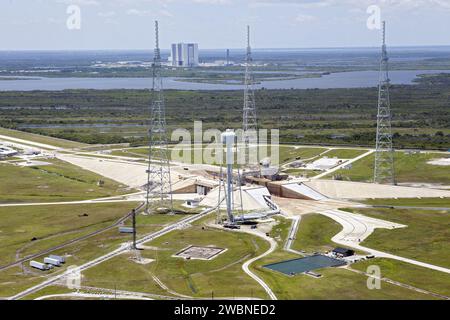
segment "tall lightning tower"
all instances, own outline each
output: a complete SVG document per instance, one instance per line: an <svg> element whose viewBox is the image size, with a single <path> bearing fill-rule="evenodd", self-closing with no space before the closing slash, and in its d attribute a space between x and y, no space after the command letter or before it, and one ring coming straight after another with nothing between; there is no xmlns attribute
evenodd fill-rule
<svg viewBox="0 0 450 320"><path fill-rule="evenodd" d="M250 43L250 26L247 26L247 47L246 56L244 90L243 124L244 155L245 165L246 167L250 167L249 158L250 160L250 142L253 132L253 135L257 133L257 125L256 106L255 102L254 81L254 77L252 71L253 62L252 55L252 51ZM252 142L257 143L257 140ZM258 150L256 147L256 153Z"/></svg>
<svg viewBox="0 0 450 320"><path fill-rule="evenodd" d="M383 20L383 38L382 53L380 65L380 73L379 88L378 105L377 126L376 147L374 176L374 183L380 183L395 184L394 167L394 157L393 142L391 126L391 116L390 105L389 86L390 86L388 58L386 46L386 24Z"/></svg>
<svg viewBox="0 0 450 320"><path fill-rule="evenodd" d="M172 213L173 207L173 201L172 194L168 146L164 94L163 89L162 76L161 55L159 45L159 30L158 21L155 21L155 35L156 43L154 52L153 75L152 101L150 115L148 168L147 172L148 176L146 189L147 193L146 204L146 212L149 213L149 209L151 197L157 198L163 208L168 208Z"/></svg>

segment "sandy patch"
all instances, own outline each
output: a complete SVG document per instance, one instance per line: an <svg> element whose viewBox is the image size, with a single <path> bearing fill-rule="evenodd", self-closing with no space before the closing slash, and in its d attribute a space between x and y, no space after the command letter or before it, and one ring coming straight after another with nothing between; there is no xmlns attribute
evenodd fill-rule
<svg viewBox="0 0 450 320"><path fill-rule="evenodd" d="M130 258L130 260L138 264L145 265L149 264L154 261L155 261L154 259L144 258L137 259L133 258Z"/></svg>
<svg viewBox="0 0 450 320"><path fill-rule="evenodd" d="M439 166L450 166L450 158L441 158L439 159L435 159L428 162L428 164Z"/></svg>

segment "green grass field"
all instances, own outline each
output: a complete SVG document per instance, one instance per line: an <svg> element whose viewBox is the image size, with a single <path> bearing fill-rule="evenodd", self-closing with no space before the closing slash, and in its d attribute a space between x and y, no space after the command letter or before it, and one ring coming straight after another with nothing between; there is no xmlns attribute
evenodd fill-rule
<svg viewBox="0 0 450 320"><path fill-rule="evenodd" d="M138 158L147 159L148 157L148 148L137 148L135 149L113 150L111 153L111 155L116 156L129 157L134 158Z"/></svg>
<svg viewBox="0 0 450 320"><path fill-rule="evenodd" d="M19 258L43 250L101 228L111 224L121 217L126 215L133 208L137 206L137 203L114 203L112 204L59 205L51 206L24 206L11 208L7 207L0 207L0 264L3 265L14 261L16 257L16 252L20 250ZM30 241L35 237L38 241Z"/></svg>
<svg viewBox="0 0 450 320"><path fill-rule="evenodd" d="M106 253L108 249L112 250L117 245L125 241L131 241L131 234L120 234L116 227L104 233L82 241L73 246L69 246L62 251L61 254L72 251L77 253L68 259L68 262L73 261L73 263L78 264L85 262L102 253ZM181 220L187 216L184 214L171 215L163 214L154 214L146 216L139 214L137 216L137 238L160 230L169 224ZM34 252L42 250L69 240L75 237L71 232L57 237L50 238L44 242L39 242L27 247L22 251L22 255L28 255ZM78 235L84 234L112 224L108 221L90 227ZM131 226L131 219L128 219L123 225Z"/></svg>
<svg viewBox="0 0 450 320"><path fill-rule="evenodd" d="M114 181L59 160L49 160L53 165L32 167L23 167L15 166L10 164L0 163L0 174L1 178L0 191L0 203L41 202L75 201L99 198L119 195L131 192L128 188ZM103 186L96 185L100 179L105 182Z"/></svg>
<svg viewBox="0 0 450 320"><path fill-rule="evenodd" d="M170 290L189 296L209 298L213 293L215 297L257 297L266 298L264 291L257 283L243 272L241 267L244 261L268 249L268 244L263 240L246 234L229 232L206 227L201 223L197 223L189 229L175 231L146 244L155 248L141 251L143 257L156 260L147 265L139 265L129 260L124 256L97 266L84 273L84 282L88 285L102 285L110 288L114 285L120 289L169 294L153 283L151 276L155 274ZM189 245L208 246L215 246L228 249L211 261L195 260L186 260L171 256Z"/></svg>
<svg viewBox="0 0 450 320"><path fill-rule="evenodd" d="M318 252L325 252L334 249L337 245L332 242L331 238L337 234L342 230L342 226L330 218L317 214L309 214L302 217L296 237L296 239L293 244L293 249L298 250L303 250L309 253Z"/></svg>
<svg viewBox="0 0 450 320"><path fill-rule="evenodd" d="M26 289L34 285L36 285L45 280L41 275L30 274L26 274L20 267L14 267L0 272L0 298L6 298Z"/></svg>
<svg viewBox="0 0 450 320"><path fill-rule="evenodd" d="M448 167L444 166L439 166L428 164L427 162L433 159L440 158L445 158L445 154L430 153L429 155L425 153L408 155L403 152L395 152L395 169L396 179L398 183L423 183L450 184L450 176ZM332 174L334 175L341 175L345 180L371 182L373 178L374 159L374 155L370 155L354 163L352 169L348 170L343 169ZM325 179L329 179L331 177L326 175Z"/></svg>
<svg viewBox="0 0 450 320"><path fill-rule="evenodd" d="M149 215L143 215L139 214L136 218L137 230L137 236L139 237L144 235L161 229L169 223L173 223L181 219L193 214L197 214L202 211L200 207L191 209L183 208L178 201L174 201L174 211L178 213L176 215L172 215L164 213L156 213L151 207L150 210L153 213ZM127 226L131 226L132 222L130 218L125 224Z"/></svg>
<svg viewBox="0 0 450 320"><path fill-rule="evenodd" d="M299 275L291 277L274 272L266 269L258 268L258 272L272 289L279 299L290 300L380 300L429 299L432 297L415 292L405 288L389 284L383 284L383 290L369 290L366 285L367 277L342 268L329 268L315 271L322 274L322 278L317 279L304 275Z"/></svg>
<svg viewBox="0 0 450 320"><path fill-rule="evenodd" d="M14 138L26 140L33 142L45 144L56 147L63 148L81 148L87 145L82 143L61 139L55 138L47 136L20 131L8 129L0 127L0 135L8 136Z"/></svg>
<svg viewBox="0 0 450 320"><path fill-rule="evenodd" d="M153 274L148 265L141 265L129 259L133 256L130 254L124 254L83 272L83 278L82 285L99 287L103 288L150 293L168 296L172 296L159 286L152 277ZM141 252L143 259L147 256L145 252Z"/></svg>
<svg viewBox="0 0 450 320"><path fill-rule="evenodd" d="M109 252L115 249L121 244L126 242L130 242L132 238L131 234L123 234L119 233L117 227L110 230L52 252L55 254L66 255L66 264L61 268L56 268L47 272L42 272L34 269L34 274L25 274L18 267L0 271L0 297L11 295L27 288L44 280L46 276L64 271L67 266L83 264ZM70 231L59 236L49 236L44 241L28 242L27 240L21 252L25 255L38 252L44 249L57 245L74 238L93 231L111 224L115 219L110 222L104 222L81 228L80 225L78 231L70 232ZM158 215L142 216L138 215L137 224L138 237L149 233L158 231L168 224L179 220L186 217L185 215ZM7 279L14 279L15 286L11 286ZM14 251L16 247L11 247L8 249ZM103 277L100 276L97 280L102 281ZM34 260L42 260L43 256ZM26 263L24 268L28 269L28 264ZM114 205L110 206L115 210L119 210L114 208ZM77 211L72 208L72 213ZM130 206L127 210L131 208L131 204L127 204ZM100 212L97 207L96 212ZM71 223L73 226L76 221ZM124 256L129 257L125 253ZM112 210L109 210L110 215Z"/></svg>
<svg viewBox="0 0 450 320"><path fill-rule="evenodd" d="M279 299L297 300L310 299L326 300L331 299L347 299L351 300L366 299L428 299L428 296L403 288L393 285L386 284L383 290L371 290L367 289L366 280L365 276L340 268L329 268L316 271L323 275L319 280L305 275L298 275L291 277L285 275L262 267L265 265L299 257L283 250L283 245L288 235L288 231L290 226L290 221L282 219L279 225L275 227L275 235L278 239L278 248L275 252L252 265L252 269L268 284ZM303 240L308 243L313 243L312 238ZM316 233L312 232L312 237L316 237Z"/></svg>
<svg viewBox="0 0 450 320"><path fill-rule="evenodd" d="M450 268L450 257L448 253L450 250L450 211L444 211L419 210L403 209L376 209L352 209L351 211L363 214L368 216L398 223L407 225L408 227L394 230L376 229L361 245L371 248L424 262Z"/></svg>
<svg viewBox="0 0 450 320"><path fill-rule="evenodd" d="M450 296L450 277L445 273L417 266L391 259L375 259L361 262L352 265L352 268L365 272L370 265L376 265L380 267L382 277L383 277L419 288L427 290L434 293ZM382 285L382 290L383 288L384 282Z"/></svg>
<svg viewBox="0 0 450 320"><path fill-rule="evenodd" d="M72 289L66 288L68 287L53 285L55 286L51 286L45 287L45 288L27 296L22 299L23 300L32 300L43 296L50 295L60 294L71 293L75 291ZM59 298L50 298L47 300L65 300L64 296ZM71 298L68 300L75 300L75 298Z"/></svg>
<svg viewBox="0 0 450 320"><path fill-rule="evenodd" d="M328 150L327 148L317 148L305 147L297 148L292 146L280 145L279 148L279 160L280 164L281 164L296 160L297 158L302 159L307 159L315 157ZM119 150L115 150L110 154L117 156L121 156L137 158L148 158L148 148L134 148L132 149ZM189 154L186 159L188 161L181 161L187 163L194 163L194 152L199 151L196 147L192 146ZM170 146L169 149L170 149L169 156L173 161L172 152L175 146ZM176 158L183 158L184 152L180 150ZM203 153L207 152L210 153L208 147L204 146L203 145L202 150ZM272 151L269 146L267 149L267 156L270 156Z"/></svg>
<svg viewBox="0 0 450 320"><path fill-rule="evenodd" d="M370 205L377 205L400 206L406 206L427 207L435 207L439 208L444 207L450 207L450 198L423 198L419 199L415 198L403 198L399 199L369 199L362 202Z"/></svg>

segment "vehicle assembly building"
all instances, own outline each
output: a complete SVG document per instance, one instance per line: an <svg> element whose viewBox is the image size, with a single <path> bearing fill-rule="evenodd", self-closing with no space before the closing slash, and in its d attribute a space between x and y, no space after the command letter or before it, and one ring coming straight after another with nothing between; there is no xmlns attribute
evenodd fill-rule
<svg viewBox="0 0 450 320"><path fill-rule="evenodd" d="M197 43L179 43L175 44L172 44L171 49L171 57L170 57L173 67L195 67L199 65L199 47Z"/></svg>

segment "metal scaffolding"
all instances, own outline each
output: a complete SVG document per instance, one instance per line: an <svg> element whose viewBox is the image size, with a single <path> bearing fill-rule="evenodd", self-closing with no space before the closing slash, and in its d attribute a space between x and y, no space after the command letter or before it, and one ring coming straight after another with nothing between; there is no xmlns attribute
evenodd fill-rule
<svg viewBox="0 0 450 320"><path fill-rule="evenodd" d="M258 141L257 132L257 119L255 98L254 85L254 76L252 70L253 65L252 52L250 41L250 26L247 26L247 47L246 56L244 88L244 96L243 119L243 136L244 148L243 152L244 168L249 168L254 171L256 163L250 163L250 156L251 152L258 152L258 148L251 148L251 144L257 145Z"/></svg>
<svg viewBox="0 0 450 320"><path fill-rule="evenodd" d="M159 45L159 30L158 21L155 21L155 25L156 43L154 52L153 73L153 83L152 96L153 100L151 105L149 135L149 143L148 168L147 172L148 176L146 188L147 193L146 202L146 212L149 213L150 204L151 198L159 198L160 206L164 208L168 208L172 213L173 209L173 204L170 169L166 119L165 105L162 78L162 72L161 57Z"/></svg>
<svg viewBox="0 0 450 320"><path fill-rule="evenodd" d="M382 55L380 65L380 71L379 90L378 103L377 128L375 162L374 173L374 182L377 183L395 184L394 163L394 155L391 122L390 97L389 92L390 81L389 76L389 60L386 47L386 24L383 20L383 36Z"/></svg>

